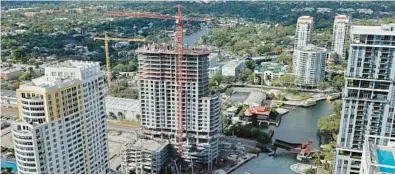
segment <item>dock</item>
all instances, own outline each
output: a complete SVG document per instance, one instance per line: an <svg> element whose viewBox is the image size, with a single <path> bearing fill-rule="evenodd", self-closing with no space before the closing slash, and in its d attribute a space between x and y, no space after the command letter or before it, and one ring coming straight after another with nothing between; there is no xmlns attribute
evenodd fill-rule
<svg viewBox="0 0 395 175"><path fill-rule="evenodd" d="M224 172L226 172L226 174L230 174L232 172L236 169L238 168L252 159L257 155L251 154L247 154L247 156L246 154L247 158L243 160L234 166Z"/></svg>

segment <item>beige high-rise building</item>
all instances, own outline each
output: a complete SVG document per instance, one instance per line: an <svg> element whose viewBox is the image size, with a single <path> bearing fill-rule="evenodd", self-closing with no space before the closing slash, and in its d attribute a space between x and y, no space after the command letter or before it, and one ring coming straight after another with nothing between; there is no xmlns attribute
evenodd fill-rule
<svg viewBox="0 0 395 175"><path fill-rule="evenodd" d="M339 59L345 59L346 55L346 45L348 41L349 35L350 17L345 15L337 15L335 18L333 28L332 43L331 47L331 51L334 51L337 55Z"/></svg>
<svg viewBox="0 0 395 175"><path fill-rule="evenodd" d="M31 83L21 85L17 91L17 95L19 114L20 118L17 122L13 123L12 130L15 149L16 160L19 173L44 174L86 174L105 173L109 171L106 119L104 111L104 96L103 92L104 84L104 74L101 70L98 62L67 61L46 68L44 77L33 79Z"/></svg>
<svg viewBox="0 0 395 175"><path fill-rule="evenodd" d="M312 33L314 29L314 18L310 16L302 16L300 17L299 17L297 22L296 29L294 45L294 49L298 48L303 47L311 43Z"/></svg>

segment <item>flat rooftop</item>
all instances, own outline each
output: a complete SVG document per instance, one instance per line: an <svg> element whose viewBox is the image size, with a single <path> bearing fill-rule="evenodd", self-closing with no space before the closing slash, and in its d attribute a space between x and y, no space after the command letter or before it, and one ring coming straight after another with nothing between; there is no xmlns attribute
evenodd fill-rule
<svg viewBox="0 0 395 175"><path fill-rule="evenodd" d="M129 111L140 111L140 101L135 99L120 98L116 97L107 96L105 99L106 108L111 109L115 109Z"/></svg>
<svg viewBox="0 0 395 175"><path fill-rule="evenodd" d="M158 151L162 150L165 146L169 144L167 141L147 140L149 139L138 139L138 140L134 142L130 142L125 145L125 147L129 147L133 149L143 150L152 151Z"/></svg>
<svg viewBox="0 0 395 175"><path fill-rule="evenodd" d="M327 50L327 49L320 47L318 47L312 44L309 44L303 47L297 48L297 50L308 52L326 52Z"/></svg>
<svg viewBox="0 0 395 175"><path fill-rule="evenodd" d="M86 68L96 66L100 66L99 62L87 61L70 60L66 60L66 61L54 64L47 66L50 68L63 68L61 67L68 68Z"/></svg>
<svg viewBox="0 0 395 175"><path fill-rule="evenodd" d="M393 23L391 24L384 24L380 26L367 26L355 25L351 26L351 34L364 34L381 35L390 35L394 36L395 34L395 24ZM392 31L390 30L391 28L392 26Z"/></svg>
<svg viewBox="0 0 395 175"><path fill-rule="evenodd" d="M30 90L28 89L36 88L53 89L58 88L62 88L70 86L74 84L77 84L81 82L80 80L67 78L68 79L64 79L57 77L53 77L43 76L33 79L32 81L25 84L21 85L19 89Z"/></svg>
<svg viewBox="0 0 395 175"><path fill-rule="evenodd" d="M1 90L1 97L3 98L7 97L8 98L16 98L16 91L5 90Z"/></svg>
<svg viewBox="0 0 395 175"><path fill-rule="evenodd" d="M4 73L8 73L18 71L22 71L22 69L17 67L10 67L8 68L2 68L1 72Z"/></svg>

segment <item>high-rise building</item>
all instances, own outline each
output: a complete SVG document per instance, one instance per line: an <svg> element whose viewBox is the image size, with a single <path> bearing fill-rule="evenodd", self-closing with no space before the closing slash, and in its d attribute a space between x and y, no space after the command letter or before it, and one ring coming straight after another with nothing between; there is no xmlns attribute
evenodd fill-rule
<svg viewBox="0 0 395 175"><path fill-rule="evenodd" d="M296 77L296 84L300 86L313 87L317 86L318 82L325 77L325 68L327 55L327 51L325 48L321 48L311 44L295 49L293 55L293 73Z"/></svg>
<svg viewBox="0 0 395 175"><path fill-rule="evenodd" d="M349 34L350 19L348 16L344 15L338 15L335 17L333 29L332 42L331 51L334 51L337 55L339 59L345 59L346 55L346 45L348 40Z"/></svg>
<svg viewBox="0 0 395 175"><path fill-rule="evenodd" d="M359 169L364 142L367 135L374 135L388 137L395 137L395 113L394 115L395 102L395 24L378 26L352 26L351 29L350 54L349 54L347 70L345 74L345 86L343 92L343 102L340 129L337 140L336 159L334 170L335 173L348 174L359 173ZM379 139L378 143L384 142Z"/></svg>
<svg viewBox="0 0 395 175"><path fill-rule="evenodd" d="M218 147L220 128L220 103L219 96L210 92L208 85L208 71L209 64L208 59L209 51L195 48L184 48L182 67L183 74L182 77L177 76L178 63L177 62L177 50L171 46L152 44L138 49L139 57L139 73L140 79L139 86L140 90L141 112L141 125L144 135L154 139L169 139L174 148L178 150L178 113L179 107L182 109L183 146L181 157L186 161L190 161L211 164L214 159L218 156ZM182 106L178 105L178 83L177 78L181 78L183 91Z"/></svg>
<svg viewBox="0 0 395 175"><path fill-rule="evenodd" d="M305 46L311 43L312 34L314 27L314 21L313 17L309 16L302 16L298 18L298 19L296 27L295 40L294 45L294 49Z"/></svg>
<svg viewBox="0 0 395 175"><path fill-rule="evenodd" d="M18 169L19 173L62 173L66 174L70 173L106 173L109 167L108 156L108 148L106 119L104 105L104 96L103 92L104 84L104 74L101 70L98 62L67 61L46 68L44 76L33 80L30 84L23 85L18 89L17 94L18 106L20 118L13 126L13 136Z"/></svg>

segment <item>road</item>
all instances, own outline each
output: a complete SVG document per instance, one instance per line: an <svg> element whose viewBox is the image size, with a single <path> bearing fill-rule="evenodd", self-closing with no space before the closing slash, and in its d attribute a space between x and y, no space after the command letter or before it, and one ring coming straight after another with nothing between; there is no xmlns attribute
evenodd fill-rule
<svg viewBox="0 0 395 175"><path fill-rule="evenodd" d="M125 125L117 123L110 121L106 122L108 123L107 127L109 131L117 131L121 132L134 133L139 130L141 129L138 127Z"/></svg>

